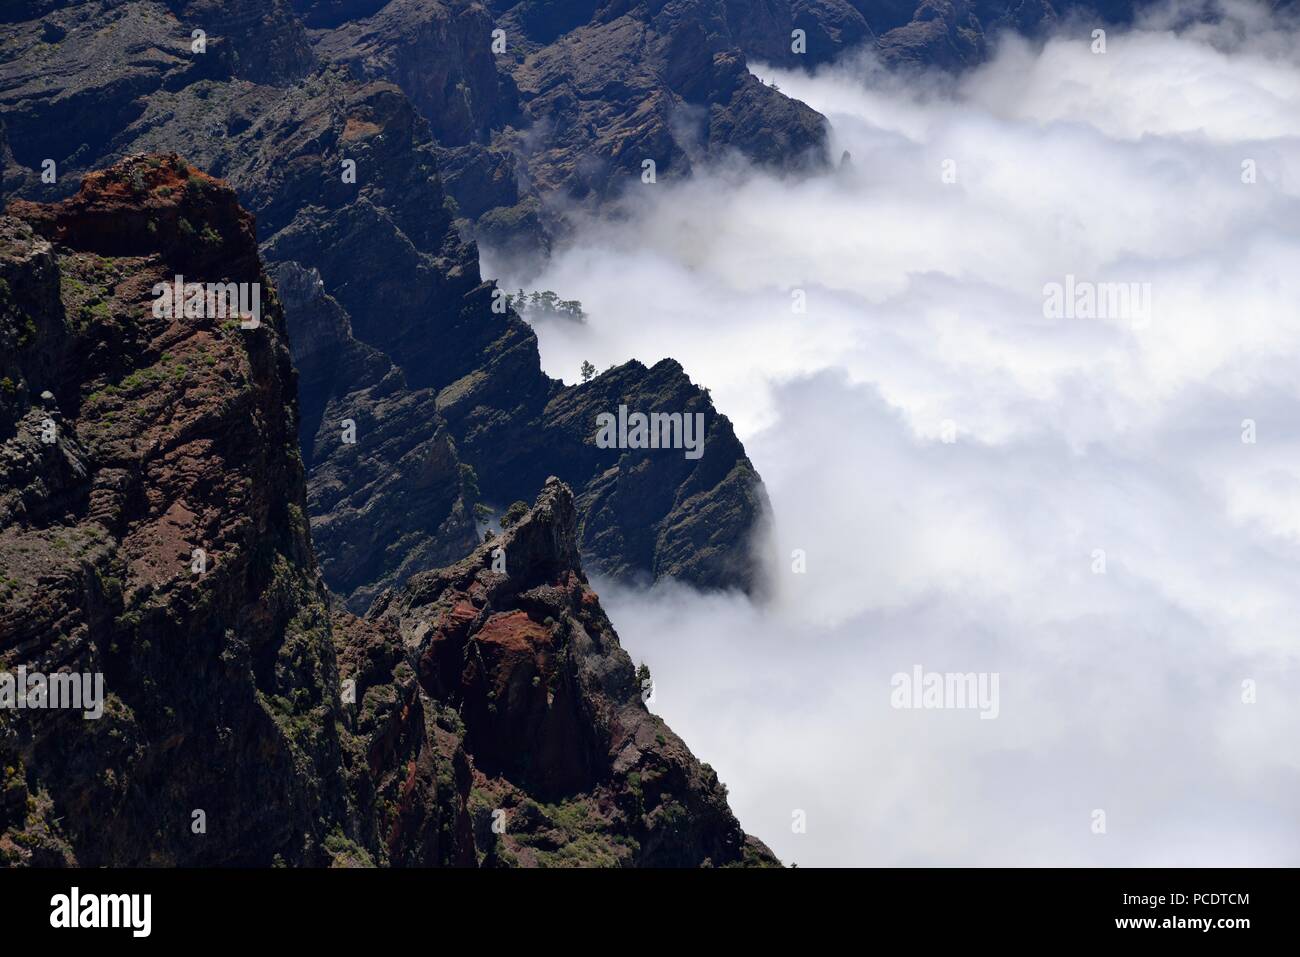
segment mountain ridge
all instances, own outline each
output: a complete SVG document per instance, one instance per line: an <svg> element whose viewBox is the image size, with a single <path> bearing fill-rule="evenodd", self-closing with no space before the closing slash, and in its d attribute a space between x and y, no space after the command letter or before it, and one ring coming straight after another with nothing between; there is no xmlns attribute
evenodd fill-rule
<svg viewBox="0 0 1300 957"><path fill-rule="evenodd" d="M7 142L22 144L3 174L9 189L31 199L64 196L87 170L139 151L177 152L230 183L257 219L259 246L271 269L314 274L316 290L299 285L285 303L291 343L313 361L300 389L302 449L308 473L310 517L317 528L326 580L359 614L382 588L398 583L423 563L451 560L470 546L478 488L498 508L533 497L552 471L582 491L598 479L533 441L538 459L524 488L501 462L509 446L543 425L546 407L563 386L542 373L534 333L512 310L493 309L493 287L479 275L477 249L465 236L438 170L446 154L409 98L389 82L354 79L346 68L317 61L301 23L280 0L177 2L132 0L105 8L93 3L61 4L43 23L65 32L62 42L49 44L39 23L16 21L0 30L16 57L0 67L0 98ZM762 485L737 442L717 445L731 459L711 472L736 478L716 488L713 515L728 522L713 533L735 544L692 563L641 549L635 556L605 549L587 559L614 574L652 578L673 567L696 586L762 590L748 550L758 527ZM621 512L640 526L672 532L684 515L673 501L655 511ZM484 17L471 11L455 22L478 31L484 50L491 44ZM38 182L39 154L49 151L59 173L52 184ZM206 23L206 53L192 53L188 25ZM280 48L297 51L274 65L249 62ZM632 456L618 466L629 474L646 467L642 457ZM356 424L355 445L341 442L344 420ZM336 316L327 327L315 315L323 310ZM94 135L77 144L80 130Z"/></svg>
<svg viewBox="0 0 1300 957"><path fill-rule="evenodd" d="M141 155L85 178L77 196L51 206L15 201L0 222L0 335L6 384L0 399L0 580L0 656L5 668L102 673L108 694L101 721L58 710L0 710L0 862L21 866L188 865L421 866L777 864L770 851L739 829L718 780L642 702L642 686L581 568L574 495L559 479L547 478L534 505L458 562L383 591L364 620L334 606L320 576L306 519L307 489L296 438L297 398L279 293L259 262L252 221L231 190L173 155ZM202 308L164 316L155 304L180 270L186 283L257 282L264 292L259 322Z"/></svg>

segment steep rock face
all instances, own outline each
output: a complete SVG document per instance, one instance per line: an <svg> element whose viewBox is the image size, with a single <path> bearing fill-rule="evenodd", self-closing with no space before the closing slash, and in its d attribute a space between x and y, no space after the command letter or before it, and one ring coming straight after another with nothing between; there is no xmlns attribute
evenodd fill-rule
<svg viewBox="0 0 1300 957"><path fill-rule="evenodd" d="M758 82L748 72L726 5L718 0L692 0L680 3L649 2L598 6L589 20L554 36L554 21L535 4L494 4L506 36L521 35L510 70L519 89L524 113L540 130L542 140L528 152L528 169L543 194L563 188L572 196L605 196L629 177L640 177L643 159L654 159L660 171L687 173L695 161L732 147L761 162L787 161L821 149L825 137L824 120L811 109Z"/></svg>
<svg viewBox="0 0 1300 957"><path fill-rule="evenodd" d="M532 243L545 248L546 233L563 227L545 208L556 198L596 204L641 178L646 160L655 162L657 176L686 175L695 163L733 149L761 163L819 162L825 138L824 120L812 110L751 77L741 49L741 35L753 38L752 49L766 52L781 44L780 34L766 31L760 22L779 30L780 16L753 17L721 0L629 4L501 2L484 6L464 0L430 4L421 0L394 0L314 37L319 57L349 66L360 78L391 80L404 90L430 122L443 152L449 187L471 232L500 248Z"/></svg>
<svg viewBox="0 0 1300 957"><path fill-rule="evenodd" d="M287 320L302 374L300 440L308 470L309 504L326 581L359 613L377 593L418 570L452 562L474 546L475 472L485 497L500 504L531 497L552 471L582 489L595 478L529 437L560 385L541 373L534 333L512 313L491 309L491 287L478 276L476 249L460 241L438 172L430 129L405 97L387 82L357 83L337 70L315 73L287 87L222 81L191 82L183 71L206 61L186 51L188 65L172 62L140 87L146 94L102 147L110 158L138 149L165 150L183 142L187 158L230 182L257 215L262 252L285 281ZM691 581L751 588L749 577L699 573L689 563L657 561L653 554L617 555L590 553L600 567L653 577L659 568L678 567ZM48 96L34 96L24 83L30 68L19 66L11 76L0 70L0 94L36 119L43 115ZM540 456L520 483L513 472L511 445L527 445ZM446 37L484 28L481 9L444 23ZM73 182L60 151L61 181L45 187L23 172L23 192L61 191ZM663 513L604 510L605 519L646 520L654 526L668 517ZM85 22L78 30L127 30L136 22L118 11L116 20ZM745 540L746 524L723 524L714 533ZM26 24L27 57L34 61L40 44ZM144 65L116 63L107 47L108 74ZM344 420L355 425L356 443L342 442ZM355 182L344 182L345 163L355 163ZM155 27L160 22L145 10L135 14ZM706 557L698 566L717 566L716 557Z"/></svg>
<svg viewBox="0 0 1300 957"><path fill-rule="evenodd" d="M354 611L362 613L379 590L404 581L414 571L454 563L479 543L474 516L477 491L471 474L459 459L455 442L437 410L433 391L408 389L403 373L382 353L353 339L346 313L326 292L317 272L288 261L275 268L276 285L287 310L311 325L294 340L293 357L300 374L303 409L299 438L310 465L309 508L313 518L313 534L326 580Z"/></svg>
<svg viewBox="0 0 1300 957"><path fill-rule="evenodd" d="M228 188L172 157L141 158L86 178L77 197L52 207L13 202L0 225L0 337L5 343L0 393L0 655L10 669L103 673L107 699L102 720L86 720L76 711L0 711L4 798L0 812L0 856L9 863L228 864L310 863L321 859L319 820L339 813L345 795L326 770L339 761L327 609L311 553L296 436L294 384L281 313L258 263L252 222ZM181 272L188 282L263 283L259 328L242 329L238 318L155 316L154 283L170 283ZM205 814L206 833L193 833L194 811Z"/></svg>
<svg viewBox="0 0 1300 957"><path fill-rule="evenodd" d="M205 35L214 36L212 48L204 53L216 51L218 60L234 79L263 83L286 84L304 76L316 65L302 23L295 17L289 0L165 0L167 6L190 39L189 52L193 55L194 30L203 30Z"/></svg>
<svg viewBox="0 0 1300 957"><path fill-rule="evenodd" d="M766 492L725 416L717 414L705 390L693 385L677 362L664 360L649 369L634 360L582 384L553 390L544 406L523 410L503 420L491 416L491 404L480 402L471 383L464 392L454 385L439 395L439 405L452 427L465 436L461 448L477 469L484 496L502 503L526 497L545 480L547 470L559 472L577 488L580 523L578 541L585 561L602 574L626 580L671 577L713 590L737 586L754 593L764 585L747 539L762 522L767 509ZM600 415L618 416L620 406L633 413L699 417L698 454L684 448L601 448L598 443Z"/></svg>
<svg viewBox="0 0 1300 957"><path fill-rule="evenodd" d="M16 10L11 23L0 27L0 37L6 50L0 104L16 159L35 185L42 160L53 159L60 165L94 167L111 139L142 115L148 96L203 81L247 80L282 85L303 76L315 64L305 31L284 0L154 0L113 4L71 0L47 5L27 19ZM203 31L203 52L195 52L195 30Z"/></svg>
<svg viewBox="0 0 1300 957"><path fill-rule="evenodd" d="M323 60L347 65L359 78L391 80L404 90L432 125L448 191L457 201L463 230L511 256L544 255L553 235L563 235L567 206L601 204L641 176L645 160L654 160L657 176L685 175L701 162L733 149L759 163L821 162L826 129L819 114L750 76L746 58L788 66L815 66L849 49L872 48L887 65L932 65L957 70L983 62L997 33L1005 29L1035 35L1077 11L1111 24L1131 19L1133 0L692 0L632 3L445 0L295 0L313 31L316 54ZM803 51L796 50L795 31L802 31Z"/></svg>
<svg viewBox="0 0 1300 957"><path fill-rule="evenodd" d="M208 54L195 54L184 44L162 57L188 22L153 0L137 0L108 9L78 3L61 11L71 36L116 36L125 40L96 47L104 62L95 68L78 51L46 50L39 23L17 22L6 30L19 58L0 67L0 99L30 126L40 125L72 93L105 99L112 120L91 143L57 149L58 182L41 184L36 168L5 172L25 196L59 195L74 186L78 171L97 153L108 162L136 150L183 150L187 159L228 181L257 217L262 253L285 281L287 321L302 370L300 442L308 470L309 504L326 581L359 613L381 589L399 583L415 570L460 558L474 544L473 511L479 492L497 505L533 497L545 476L554 472L583 490L596 476L544 451L524 486L500 468L510 453L491 444L527 434L561 386L541 373L534 334L513 312L492 310L492 287L479 278L476 247L461 240L436 165L450 154L436 149L428 125L398 88L386 82L358 82L336 68L299 76L305 65L290 57L276 82L245 82L210 57L221 45L243 64L258 51L235 13L253 11L271 34L286 8L276 1L243 0L226 25L210 28ZM427 37L444 42L448 70L490 99L485 71L457 59L486 24L482 11L425 4L420 8L441 25ZM712 552L695 564L592 553L602 566L652 578L657 568L680 567L696 582L751 588L749 579L717 570L721 556ZM453 169L454 175L514 181L510 155L486 151L499 165ZM464 139L496 120L495 106L481 114L473 94L463 133L443 132ZM746 540L749 526L723 524L714 534ZM44 57L60 64L52 84L38 82ZM342 441L346 421L355 424L355 445ZM125 93L104 78L132 76ZM293 275L315 276L315 288L289 280ZM666 512L640 515L653 526L665 520ZM738 554L726 558L727 569L745 564Z"/></svg>
<svg viewBox="0 0 1300 957"><path fill-rule="evenodd" d="M492 17L482 5L461 2L445 3L426 0L390 0L367 18L350 22L317 36L318 55L324 60L346 64L355 75L365 80L388 80L398 85L430 124L433 135L442 145L457 146L487 138L493 128L515 117L518 95L511 77L499 71L491 47Z"/></svg>
<svg viewBox="0 0 1300 957"><path fill-rule="evenodd" d="M78 196L53 206L13 202L0 226L0 671L102 673L107 694L101 719L84 720L79 710L0 710L0 862L9 865L209 865L458 866L774 864L770 852L739 829L715 776L641 704L634 674L580 569L572 492L551 479L533 510L462 562L384 592L367 620L327 606L307 531L303 474L295 443L296 406L281 305L258 261L252 219L236 205L232 190L171 156L139 156L85 179ZM259 283L264 292L257 327L206 308L171 317L155 308L159 291L181 271L186 282ZM311 375L329 376L332 362L374 362L374 355L350 355L345 316L318 301L322 334L302 358ZM281 267L278 274L288 295L321 298L312 272ZM505 836L494 833L495 810L510 818Z"/></svg>
<svg viewBox="0 0 1300 957"><path fill-rule="evenodd" d="M361 620L344 611L336 611L332 625L342 679L356 703L344 709L343 760L341 770L354 801L347 821L335 832L330 846L333 866L474 867L480 863L469 804L473 778L472 764L463 746L463 725L456 711L423 694L396 629L392 625Z"/></svg>
<svg viewBox="0 0 1300 957"><path fill-rule="evenodd" d="M374 631L367 647L399 647L421 699L455 710L459 723L435 717L426 750L447 752L451 743L436 740L447 733L460 741L466 755L466 770L447 776L470 819L476 853L483 864L597 864L627 866L683 866L776 863L762 843L744 835L725 804L725 789L658 717L645 710L637 676L582 572L576 545L577 515L571 490L551 478L532 507L518 522L454 567L414 576L403 589L387 592L372 606L367 623ZM406 841L423 842L433 830L423 809L438 803L421 795L424 779L416 760L403 804L394 812L401 825L388 852L406 856ZM465 849L456 825L444 828L448 848ZM493 815L506 824L503 834L493 832Z"/></svg>

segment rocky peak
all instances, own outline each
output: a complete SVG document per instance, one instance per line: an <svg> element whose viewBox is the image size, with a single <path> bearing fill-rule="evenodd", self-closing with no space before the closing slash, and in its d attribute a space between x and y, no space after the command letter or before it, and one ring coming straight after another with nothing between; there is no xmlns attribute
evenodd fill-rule
<svg viewBox="0 0 1300 957"><path fill-rule="evenodd" d="M573 492L558 478L551 476L545 482L532 509L496 539L489 540L483 547L490 554L498 548L503 549L507 557L506 572L526 585L551 581L564 574L571 573L584 582L577 546L577 531L578 521Z"/></svg>
<svg viewBox="0 0 1300 957"><path fill-rule="evenodd" d="M231 278L253 279L259 271L254 218L240 207L233 189L172 154L160 155L135 155L108 169L86 175L77 194L61 203L45 205L19 200L11 203L10 214L28 221L38 233L53 242L87 252L115 256L159 255L169 266L196 274L228 274Z"/></svg>
<svg viewBox="0 0 1300 957"><path fill-rule="evenodd" d="M578 518L572 490L557 477L547 479L533 506L504 527L499 535L491 535L469 555L452 566L414 576L404 588L388 590L372 604L368 618L393 617L419 606L449 586L468 589L480 584L484 594L507 596L532 588L566 582L571 577L582 584L586 583L577 547Z"/></svg>
<svg viewBox="0 0 1300 957"><path fill-rule="evenodd" d="M483 863L591 863L617 865L775 864L763 844L745 835L726 806L725 787L643 703L644 686L581 570L576 540L578 515L572 490L554 476L546 481L534 505L464 560L451 567L414 576L403 588L385 592L367 614L368 639L344 652L344 661L364 661L386 644L399 647L429 708L453 708L458 718L453 730L469 770L457 814L469 816L476 854ZM493 811L505 811L510 824L500 836L487 826Z"/></svg>
<svg viewBox="0 0 1300 957"><path fill-rule="evenodd" d="M102 675L105 700L98 720L65 711L0 712L0 767L6 768L0 810L0 862L23 864L269 864L276 855L293 864L320 861L323 821L340 814L347 797L327 770L338 763L337 684L325 599L311 550L301 463L297 452L295 383L277 300L267 294L256 329L213 313L159 315L152 290L184 269L186 282L266 282L257 259L251 218L235 204L232 191L170 156L139 156L87 179L79 195L58 204L13 203L0 222L0 366L0 667ZM206 832L192 830L196 808L203 810Z"/></svg>

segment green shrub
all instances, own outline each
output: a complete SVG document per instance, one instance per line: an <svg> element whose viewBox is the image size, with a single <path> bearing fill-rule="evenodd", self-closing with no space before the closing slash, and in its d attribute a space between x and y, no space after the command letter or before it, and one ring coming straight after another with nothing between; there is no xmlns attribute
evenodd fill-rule
<svg viewBox="0 0 1300 957"><path fill-rule="evenodd" d="M502 516L500 523L502 528L505 529L513 526L526 515L529 510L528 504L521 500L515 502L510 505Z"/></svg>

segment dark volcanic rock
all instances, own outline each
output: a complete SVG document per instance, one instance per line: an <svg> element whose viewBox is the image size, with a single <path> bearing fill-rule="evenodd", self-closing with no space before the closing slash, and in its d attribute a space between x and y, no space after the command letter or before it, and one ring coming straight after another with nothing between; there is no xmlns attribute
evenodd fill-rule
<svg viewBox="0 0 1300 957"><path fill-rule="evenodd" d="M473 468L484 497L501 505L532 497L552 472L579 488L583 506L600 501L601 514L584 526L583 546L597 567L612 575L652 578L668 573L704 587L756 587L746 548L762 490L729 427L726 440L710 440L702 468L674 466L643 473L643 481L669 484L619 507L611 503L609 471L618 456L596 456L587 433L558 432L547 423L545 409L563 387L541 373L535 334L512 313L492 310L492 288L479 278L476 249L458 239L433 163L427 129L399 92L385 82L356 85L329 71L288 90L253 86L196 87L153 97L143 118L119 138L155 146L187 139L202 164L228 176L259 212L263 254L285 267L286 313L302 374L300 439L308 469L309 505L326 581L359 614L378 591L419 570L456 560L474 545L474 484L461 465ZM677 382L669 389L663 376L640 390L646 396L661 391L656 410L697 392L675 365ZM240 119L232 136L232 120L191 131L200 112L213 110ZM349 157L357 162L357 184L345 184L336 173ZM343 420L355 422L356 444L342 443ZM634 364L618 380L628 388L642 367ZM707 544L697 556L682 551L687 542ZM607 491L598 496L586 494L597 477ZM613 520L641 524L610 529Z"/></svg>
<svg viewBox="0 0 1300 957"><path fill-rule="evenodd" d="M462 450L475 465L484 496L502 503L529 496L551 470L578 488L579 544L585 561L602 574L631 580L673 577L712 590L738 586L750 592L762 589L759 569L750 552L750 535L763 521L768 503L762 485L726 417L717 414L705 390L693 386L678 363L665 359L650 369L634 361L606 372L585 384L554 389L544 406L501 418L491 414L492 404L479 399L471 382L463 393L453 386L440 393L439 404L453 428L463 435ZM705 435L701 458L688 458L683 449L601 449L596 444L598 415L617 415L620 404L630 412L702 415Z"/></svg>
<svg viewBox="0 0 1300 957"><path fill-rule="evenodd" d="M447 166L463 168L470 162L499 171L491 184L469 176L450 177L447 185L476 236L506 247L525 238L545 247L541 228L559 228L545 217L548 201L557 195L584 202L602 202L641 177L644 160L654 160L658 176L686 175L700 161L733 149L761 163L821 162L825 136L824 120L809 108L760 83L747 72L742 46L762 55L789 44L788 9L752 11L755 5L696 0L670 4L491 3L492 13L469 1L392 0L375 12L316 35L316 53L323 59L348 65L360 78L389 80L399 85L427 118L440 145L448 151ZM493 52L493 30L500 30L505 50ZM513 182L500 182L507 169Z"/></svg>
<svg viewBox="0 0 1300 957"><path fill-rule="evenodd" d="M924 0L911 21L888 31L879 38L878 46L885 62L907 62L930 63L952 68L977 62L984 57L985 41L981 25L970 4L962 0Z"/></svg>
<svg viewBox="0 0 1300 957"><path fill-rule="evenodd" d="M110 140L143 114L148 96L205 80L220 81L243 80L272 84L290 83L304 75L315 62L305 31L284 0L148 0L111 4L88 1L63 3L36 19L0 27L5 62L0 83L0 105L16 160L24 167L37 168L48 157L60 165L92 167L102 158ZM205 52L194 51L193 31L205 31Z"/></svg>
<svg viewBox="0 0 1300 957"><path fill-rule="evenodd" d="M581 430L555 428L545 409L565 389L541 373L533 332L512 313L491 311L492 287L480 281L476 249L457 230L469 224L502 247L546 245L546 196L561 193L598 200L640 175L642 158L654 158L665 175L722 150L737 149L763 162L786 163L821 141L821 118L749 76L740 47L771 51L770 30L784 26L781 3L759 15L742 4L706 0L622 8L528 3L490 9L466 2L315 2L311 0L129 0L118 4L65 3L39 21L17 15L0 29L9 57L0 68L4 182L23 196L46 199L70 193L85 171L138 151L174 151L230 184L257 217L260 251L288 287L294 274L318 278L316 289L296 283L285 312L302 371L300 440L308 470L309 504L326 579L355 611L417 569L452 561L474 543L473 510L478 493L496 506L533 498L545 476L555 473L578 489L584 554L604 572L629 577L675 575L706 587L756 587L747 553L762 489L734 437L712 438L704 463L688 467L656 457L632 466L581 446ZM694 389L679 371L675 387L628 382L644 370L635 364L619 377L620 388L687 401ZM39 163L53 158L60 175L53 185L39 181ZM627 493L638 483L676 483L639 496ZM491 32L506 30L506 54L493 53ZM356 444L342 442L345 419L356 425ZM194 29L206 30L206 51L192 48ZM295 9L313 29L314 53ZM460 203L450 201L439 164Z"/></svg>
<svg viewBox="0 0 1300 957"><path fill-rule="evenodd" d="M533 497L547 475L555 473L582 490L597 476L528 437L561 385L541 373L534 333L512 313L492 312L492 288L479 278L476 247L460 240L440 177L430 129L403 94L388 82L357 82L338 70L322 70L289 86L225 81L197 82L163 69L141 88L148 92L101 147L111 159L137 149L167 150L184 146L186 158L228 180L257 216L262 251L286 287L285 310L302 378L300 441L308 471L309 506L326 581L359 613L377 592L421 570L461 558L475 543L475 471L485 496L500 505ZM752 588L750 575L730 573L745 565L746 513L727 506L713 509L715 516L732 516L711 531L718 543L730 534L738 544L732 556L710 548L696 561L660 559L653 551L618 556L611 549L621 536L603 534L604 549L590 556L604 570L650 577L671 567L698 584ZM512 157L470 146L503 168L452 164L452 175L527 208L535 199L508 192L515 180ZM52 98L30 95L23 66L10 75L0 71L0 94L38 117ZM646 530L628 529L627 540L657 534L679 496L669 494L663 511L604 510L604 516L644 519ZM541 455L523 473L504 444L522 441ZM450 37L482 26L480 13L440 24ZM484 218L502 224L502 235L521 236L520 225L493 205ZM62 186L44 187L26 173L24 193L59 192L76 177L64 168ZM356 444L342 443L343 420L356 423ZM104 75L144 67L112 61ZM347 161L356 163L355 183L343 181ZM131 21L114 20L97 28L125 30ZM756 127L755 142L769 134Z"/></svg>
<svg viewBox="0 0 1300 957"><path fill-rule="evenodd" d="M532 509L504 533L452 568L415 576L404 589L383 594L368 615L375 628L395 631L422 695L458 712L457 734L472 762L467 803L479 852L487 863L682 866L776 863L765 846L744 834L726 806L725 791L710 768L699 763L677 736L645 708L635 671L580 568L575 539L578 518L571 491L556 479L550 479ZM493 811L505 811L505 834L494 834L490 826ZM411 804L425 807L417 777ZM416 814L414 838L429 830ZM399 841L391 850L407 853Z"/></svg>
<svg viewBox="0 0 1300 957"><path fill-rule="evenodd" d="M815 66L851 49L872 48L887 65L935 65L958 70L983 62L997 33L1007 29L1038 35L1067 14L1089 12L1100 23L1131 19L1133 0L869 0L681 0L673 3L519 0L296 0L313 31L314 51L322 60L345 65L360 79L386 79L400 86L431 125L448 194L455 199L463 232L525 263L540 260L565 232L570 208L603 204L640 178L645 160L654 161L657 176L685 176L700 163L734 150L760 164L820 167L824 163L825 125L819 114L750 75L746 58L787 66ZM795 50L795 31L803 31L804 51Z"/></svg>
<svg viewBox="0 0 1300 957"><path fill-rule="evenodd" d="M300 375L303 406L300 440L308 458L311 478L308 499L315 541L326 579L354 611L362 613L379 590L403 582L414 571L454 563L479 543L473 514L476 493L470 472L460 462L454 442L437 410L433 390L409 390L403 374L382 353L353 339L346 313L324 290L318 273L288 261L273 272L286 310L301 319L292 354ZM360 439L345 442L349 427Z"/></svg>
<svg viewBox="0 0 1300 957"><path fill-rule="evenodd" d="M636 677L580 568L573 493L553 479L506 533L446 570L415 574L405 588L385 590L366 621L330 607L312 553L295 432L297 410L281 305L258 261L252 222L230 189L171 156L141 156L86 178L77 197L53 206L16 202L0 226L0 671L103 673L107 695L102 718L86 721L78 711L0 709L0 863L11 865L211 865L458 866L774 864L769 851L739 829L717 779L641 702ZM276 270L287 298L313 307L318 335L299 355L307 374L327 383L345 365L375 393L398 372L347 335L347 319L310 270L286 265ZM187 281L262 283L261 326L246 329L229 316L155 316L154 289L183 270ZM443 425L426 450L382 457L460 473ZM388 497L420 508L420 468L401 479L373 475ZM350 400L400 419L375 395ZM493 833L492 814L508 815L506 834ZM506 573L492 570L498 548Z"/></svg>
<svg viewBox="0 0 1300 957"><path fill-rule="evenodd" d="M5 668L103 673L108 702L100 721L67 711L0 711L6 802L0 814L0 857L12 864L254 864L319 862L320 818L340 814L346 797L327 770L340 760L333 722L337 701L327 610L311 551L296 438L294 383L279 305L264 295L259 329L242 329L236 319L155 317L152 287L183 271L188 281L263 283L250 217L238 208L232 191L171 157L144 157L86 179L77 198L51 208L15 202L0 228L0 329L5 367L0 386L0 654ZM206 834L191 830L195 810L206 813ZM206 571L194 572L194 549L205 551Z"/></svg>
<svg viewBox="0 0 1300 957"><path fill-rule="evenodd" d="M368 19L350 22L319 36L317 54L324 60L346 64L357 77L368 80L388 80L399 86L430 124L434 137L444 146L458 146L488 138L492 129L516 117L518 94L509 75L499 71L491 47L492 18L480 4L433 2L429 0L390 0Z"/></svg>
<svg viewBox="0 0 1300 957"><path fill-rule="evenodd" d="M808 59L815 63L827 61L846 49L868 43L887 65L935 65L954 70L974 66L985 59L998 32L1008 29L1035 36L1071 13L1093 16L1097 25L1129 22L1136 4L1131 0L925 0L789 0L791 26L806 30ZM792 66L800 60L786 48L770 60ZM755 51L747 44L746 53Z"/></svg>

